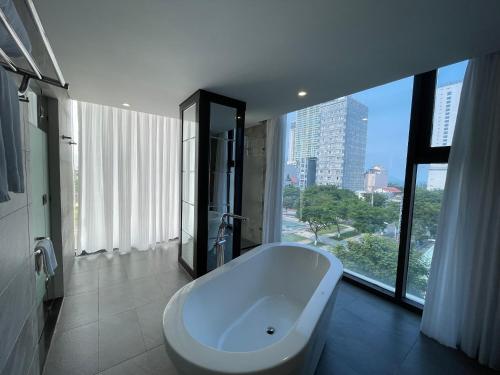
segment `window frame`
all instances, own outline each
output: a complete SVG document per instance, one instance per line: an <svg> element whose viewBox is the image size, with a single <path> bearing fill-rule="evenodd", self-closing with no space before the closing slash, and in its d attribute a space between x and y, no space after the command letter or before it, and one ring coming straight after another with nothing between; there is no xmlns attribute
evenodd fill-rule
<svg viewBox="0 0 500 375"><path fill-rule="evenodd" d="M451 146L431 146L432 142L433 119L437 78L437 69L414 76L407 154L401 218L395 292L390 291L368 281L344 272L343 279L370 291L418 313L422 313L423 305L406 297L408 271L410 252L412 223L416 186L417 168L419 164L448 163Z"/></svg>

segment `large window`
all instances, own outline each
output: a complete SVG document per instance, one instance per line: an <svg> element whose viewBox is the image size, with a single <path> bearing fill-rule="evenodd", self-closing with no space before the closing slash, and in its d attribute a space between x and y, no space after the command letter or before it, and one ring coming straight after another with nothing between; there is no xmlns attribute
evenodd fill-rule
<svg viewBox="0 0 500 375"><path fill-rule="evenodd" d="M466 61L413 77L407 78L287 114L286 162L284 175L282 240L310 244L331 252L343 262L348 278L385 290L396 299L424 303L428 276L436 234L447 169L447 160L454 130Z"/></svg>
<svg viewBox="0 0 500 375"><path fill-rule="evenodd" d="M337 255L343 262L346 272L392 290L395 286L397 265L399 232L410 118L413 78L411 77L324 103L289 114L287 138L288 148L287 164L285 168L283 222L282 230L283 240L313 244Z"/></svg>

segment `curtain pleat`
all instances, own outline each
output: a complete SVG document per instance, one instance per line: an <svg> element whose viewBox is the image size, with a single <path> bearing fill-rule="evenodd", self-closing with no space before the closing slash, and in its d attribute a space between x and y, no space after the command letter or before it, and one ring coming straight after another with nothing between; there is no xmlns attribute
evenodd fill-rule
<svg viewBox="0 0 500 375"><path fill-rule="evenodd" d="M439 223L439 229L434 251L421 327L423 333L448 346L459 348L482 363L496 369L500 369L500 199L499 193L500 182L500 52L471 60L465 76L450 156L445 189Z"/></svg>
<svg viewBox="0 0 500 375"><path fill-rule="evenodd" d="M132 248L143 250L154 247L158 244L178 237L179 189L179 159L180 126L178 120L174 119L88 103L78 102L79 133L79 227L78 250L89 253L101 250L111 251L117 248L121 251L128 251Z"/></svg>

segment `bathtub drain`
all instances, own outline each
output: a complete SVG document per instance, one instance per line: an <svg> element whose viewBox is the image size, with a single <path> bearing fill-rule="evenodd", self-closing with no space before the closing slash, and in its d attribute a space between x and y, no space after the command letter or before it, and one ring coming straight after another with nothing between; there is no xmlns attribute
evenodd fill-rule
<svg viewBox="0 0 500 375"><path fill-rule="evenodd" d="M266 333L270 335L273 335L275 332L275 328L271 326L270 326L266 328Z"/></svg>

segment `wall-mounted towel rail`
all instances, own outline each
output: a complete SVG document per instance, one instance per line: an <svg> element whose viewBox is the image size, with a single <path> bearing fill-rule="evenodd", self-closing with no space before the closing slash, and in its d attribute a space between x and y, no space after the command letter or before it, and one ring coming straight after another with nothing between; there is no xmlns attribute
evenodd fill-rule
<svg viewBox="0 0 500 375"><path fill-rule="evenodd" d="M10 24L5 14L0 7L0 19L7 31L10 35L23 55L26 59L36 75L41 81L42 77L40 70L29 52L15 30Z"/></svg>
<svg viewBox="0 0 500 375"><path fill-rule="evenodd" d="M10 23L4 11L0 7L0 20L8 33L30 66L32 71L18 67L2 49L0 56L5 61L0 61L0 65L4 66L6 69L23 76L23 86L27 86L28 79L35 79L45 83L67 89L68 85L64 78L61 70L46 34L37 11L32 0L25 0L27 6L31 14L33 20L39 33L54 69L58 79L51 78L42 74L38 66L18 34L14 28ZM21 95L25 90L20 90Z"/></svg>
<svg viewBox="0 0 500 375"><path fill-rule="evenodd" d="M7 54L6 54L2 48L0 48L0 57L2 57L3 61L4 59L7 65L15 72L17 72L17 68L15 66L13 62Z"/></svg>
<svg viewBox="0 0 500 375"><path fill-rule="evenodd" d="M42 24L40 18L32 0L26 0L27 4L37 28L42 38L43 42L51 61L55 71L60 83L61 87L65 87L66 83L61 70L58 63Z"/></svg>

